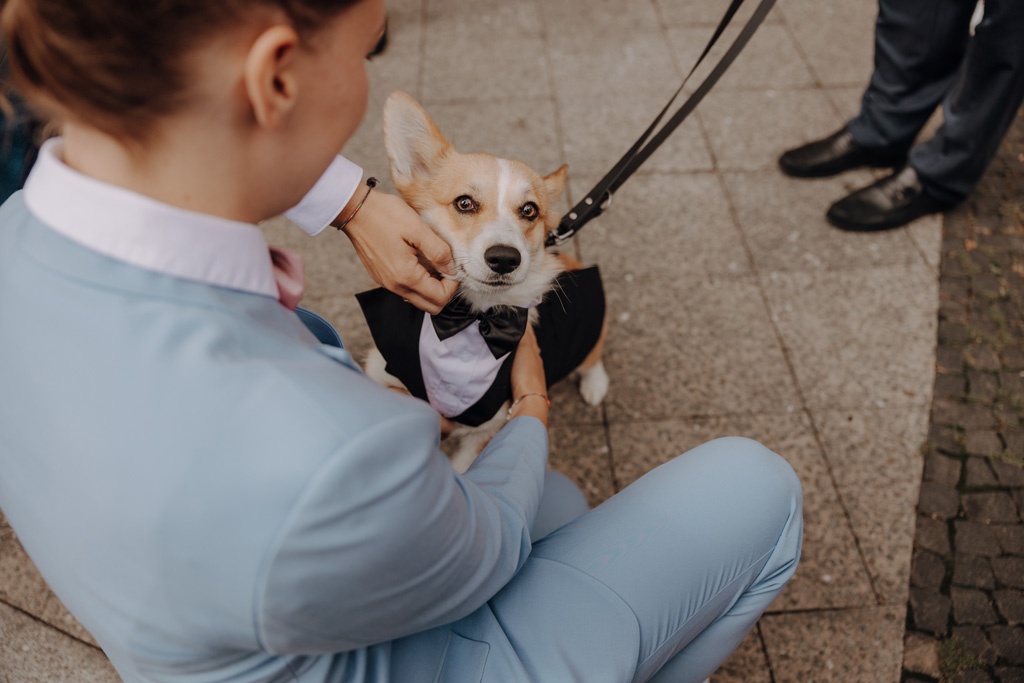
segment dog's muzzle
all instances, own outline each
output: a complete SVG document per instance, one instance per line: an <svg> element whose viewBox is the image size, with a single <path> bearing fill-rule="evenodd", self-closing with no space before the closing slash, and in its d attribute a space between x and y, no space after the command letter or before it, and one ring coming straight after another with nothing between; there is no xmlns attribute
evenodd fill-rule
<svg viewBox="0 0 1024 683"><path fill-rule="evenodd" d="M516 270L522 262L522 255L518 249L509 245L500 244L489 247L484 251L484 259L488 267L495 273L502 275L506 275Z"/></svg>

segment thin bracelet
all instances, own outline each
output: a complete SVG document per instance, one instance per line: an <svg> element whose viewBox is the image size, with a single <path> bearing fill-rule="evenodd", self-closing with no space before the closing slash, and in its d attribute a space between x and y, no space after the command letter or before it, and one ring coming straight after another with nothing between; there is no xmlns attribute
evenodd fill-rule
<svg viewBox="0 0 1024 683"><path fill-rule="evenodd" d="M548 409L550 409L551 405L550 401L547 395L534 392L529 392L520 396L513 401L508 410L507 419L511 420L513 411L524 398L531 396L537 396L544 399L547 405Z"/></svg>
<svg viewBox="0 0 1024 683"><path fill-rule="evenodd" d="M376 187L379 181L373 177L369 177L366 182L367 190L362 199L350 215L340 225L336 226L338 230L343 230L357 215L374 187Z"/></svg>

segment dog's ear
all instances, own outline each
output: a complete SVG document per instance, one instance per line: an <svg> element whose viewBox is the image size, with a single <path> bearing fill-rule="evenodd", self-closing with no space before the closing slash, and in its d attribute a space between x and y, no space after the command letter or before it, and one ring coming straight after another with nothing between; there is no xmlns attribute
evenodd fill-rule
<svg viewBox="0 0 1024 683"><path fill-rule="evenodd" d="M563 164L560 168L543 178L547 191L549 199L554 200L561 196L565 190L568 170L568 164Z"/></svg>
<svg viewBox="0 0 1024 683"><path fill-rule="evenodd" d="M401 91L396 91L390 95L385 104L383 115L383 128L385 145L390 163L392 178L397 189L401 190L409 185L416 177L425 175L438 159L450 151L451 145L425 110L409 95Z"/></svg>

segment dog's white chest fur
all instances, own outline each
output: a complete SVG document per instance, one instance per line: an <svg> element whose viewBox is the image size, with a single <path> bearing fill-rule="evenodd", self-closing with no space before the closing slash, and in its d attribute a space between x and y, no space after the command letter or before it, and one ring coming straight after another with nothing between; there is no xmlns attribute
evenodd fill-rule
<svg viewBox="0 0 1024 683"><path fill-rule="evenodd" d="M424 315L419 338L419 351L421 370L429 403L441 414L450 418L460 415L483 398L492 384L508 354L495 358L479 330L480 322L475 320L470 326L445 340L440 340L434 328L429 315Z"/></svg>

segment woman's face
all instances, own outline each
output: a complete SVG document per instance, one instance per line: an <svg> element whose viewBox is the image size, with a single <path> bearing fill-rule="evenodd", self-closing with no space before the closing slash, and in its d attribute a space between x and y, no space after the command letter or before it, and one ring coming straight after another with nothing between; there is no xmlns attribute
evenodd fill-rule
<svg viewBox="0 0 1024 683"><path fill-rule="evenodd" d="M323 133L336 143L333 150L336 154L358 127L366 111L369 89L365 60L375 52L385 33L387 16L384 0L361 0L332 20L311 37L310 64L311 71L310 78L314 89L312 101L314 112L322 118Z"/></svg>

